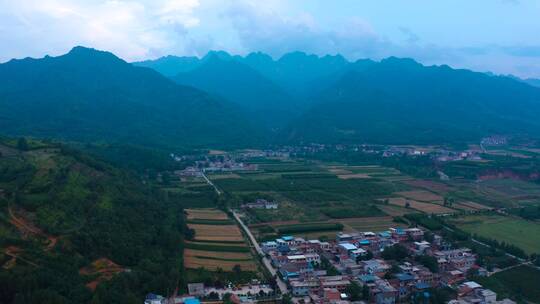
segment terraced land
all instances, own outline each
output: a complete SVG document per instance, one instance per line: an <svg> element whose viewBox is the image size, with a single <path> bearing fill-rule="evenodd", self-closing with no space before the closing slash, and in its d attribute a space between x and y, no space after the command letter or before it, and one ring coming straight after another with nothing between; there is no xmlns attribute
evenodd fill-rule
<svg viewBox="0 0 540 304"><path fill-rule="evenodd" d="M214 209L185 209L188 228L195 230L195 236L194 240L185 242L184 261L186 269L196 269L203 268L210 271L233 271L236 266L240 266L240 270L253 272L257 271L257 265L254 261L251 251L242 234L239 228L233 220L229 218L227 214L220 210Z"/></svg>

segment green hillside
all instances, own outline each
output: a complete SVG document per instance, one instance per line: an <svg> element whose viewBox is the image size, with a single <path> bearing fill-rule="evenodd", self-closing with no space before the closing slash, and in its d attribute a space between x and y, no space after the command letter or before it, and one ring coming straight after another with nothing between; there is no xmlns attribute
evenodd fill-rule
<svg viewBox="0 0 540 304"><path fill-rule="evenodd" d="M159 292L165 294L182 282L182 238L184 227L180 202L169 200L151 187L143 185L138 178L61 145L9 140L0 143L0 267L0 303L130 303L138 301L148 292Z"/></svg>
<svg viewBox="0 0 540 304"><path fill-rule="evenodd" d="M208 94L194 88L178 85L151 69L134 66L109 53L77 46L66 55L36 59L13 60L0 65L0 128L5 135L25 135L88 142L111 142L163 146L226 146L252 144L257 142L258 134L239 108L228 102L211 98Z"/></svg>
<svg viewBox="0 0 540 304"><path fill-rule="evenodd" d="M343 74L339 80L316 97L313 108L300 119L292 123L282 137L290 141L325 142L341 143L348 142L357 143L362 142L404 144L428 144L477 141L484 136L495 134L521 135L536 138L540 137L540 123L537 118L540 113L540 89L525 84L506 77L494 77L466 70L456 70L446 66L424 66L410 59L389 58L375 64L364 65L359 68L353 68Z"/></svg>

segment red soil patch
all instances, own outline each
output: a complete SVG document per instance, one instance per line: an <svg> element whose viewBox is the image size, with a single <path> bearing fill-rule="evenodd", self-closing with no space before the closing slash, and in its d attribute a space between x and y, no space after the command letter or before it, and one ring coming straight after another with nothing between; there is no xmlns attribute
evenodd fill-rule
<svg viewBox="0 0 540 304"><path fill-rule="evenodd" d="M101 258L94 261L89 265L80 269L78 274L85 275L97 275L96 279L88 283L86 286L93 291L94 291L98 284L104 281L110 280L115 275L126 270L120 266L112 261L106 258Z"/></svg>
<svg viewBox="0 0 540 304"><path fill-rule="evenodd" d="M10 206L8 210L10 217L9 222L15 226L21 233L23 237L38 236L42 237L47 239L47 245L45 249L47 251L51 250L57 243L58 237L46 234L42 230L37 227L22 214L22 212L18 212L21 214L17 214Z"/></svg>
<svg viewBox="0 0 540 304"><path fill-rule="evenodd" d="M24 251L20 248L15 246L9 246L4 250L4 254L13 258L6 262L2 267L6 269L10 269L16 265L17 260L20 260L26 263L35 267L38 267L38 265L24 258L20 257L20 254Z"/></svg>

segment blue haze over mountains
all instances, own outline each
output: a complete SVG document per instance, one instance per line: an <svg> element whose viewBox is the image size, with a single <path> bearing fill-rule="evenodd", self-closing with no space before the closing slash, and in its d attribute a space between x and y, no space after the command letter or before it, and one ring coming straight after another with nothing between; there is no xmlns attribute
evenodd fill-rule
<svg viewBox="0 0 540 304"><path fill-rule="evenodd" d="M246 56L232 56L224 52L211 52L203 58L170 56L151 61L128 63L110 53L77 46L67 54L57 57L15 60L0 65L0 126L7 135L25 135L88 142L103 141L173 147L183 146L200 147L239 147L302 142L337 143L428 143L473 142L486 135L506 134L538 138L540 133L540 89L517 79L454 69L447 66L424 66L411 59L388 58L381 61L361 60L350 62L341 56L318 56L297 52L287 54L276 60L262 53L253 53Z"/></svg>

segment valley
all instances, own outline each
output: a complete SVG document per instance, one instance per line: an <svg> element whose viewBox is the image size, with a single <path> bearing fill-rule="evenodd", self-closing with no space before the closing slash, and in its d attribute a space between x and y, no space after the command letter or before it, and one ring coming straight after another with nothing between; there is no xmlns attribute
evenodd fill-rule
<svg viewBox="0 0 540 304"><path fill-rule="evenodd" d="M513 78L439 66L427 66L406 58L350 61L341 56L317 56L294 51L276 59L259 52L236 57L224 52L211 52L200 58L170 58L130 63L108 52L77 46L62 56L14 60L0 64L0 124L3 136L0 140L0 301L8 303L135 303L146 297L148 301L237 301L283 303L310 301L324 303L337 296L341 301L406 302L429 294L439 304L455 299L477 301L477 292L496 293L510 301L537 301L534 291L521 298L520 291L532 289L526 280L508 287L503 285L514 277L538 278L540 218L540 151L538 122L540 89ZM465 288L474 288L475 294L463 293Z"/></svg>

